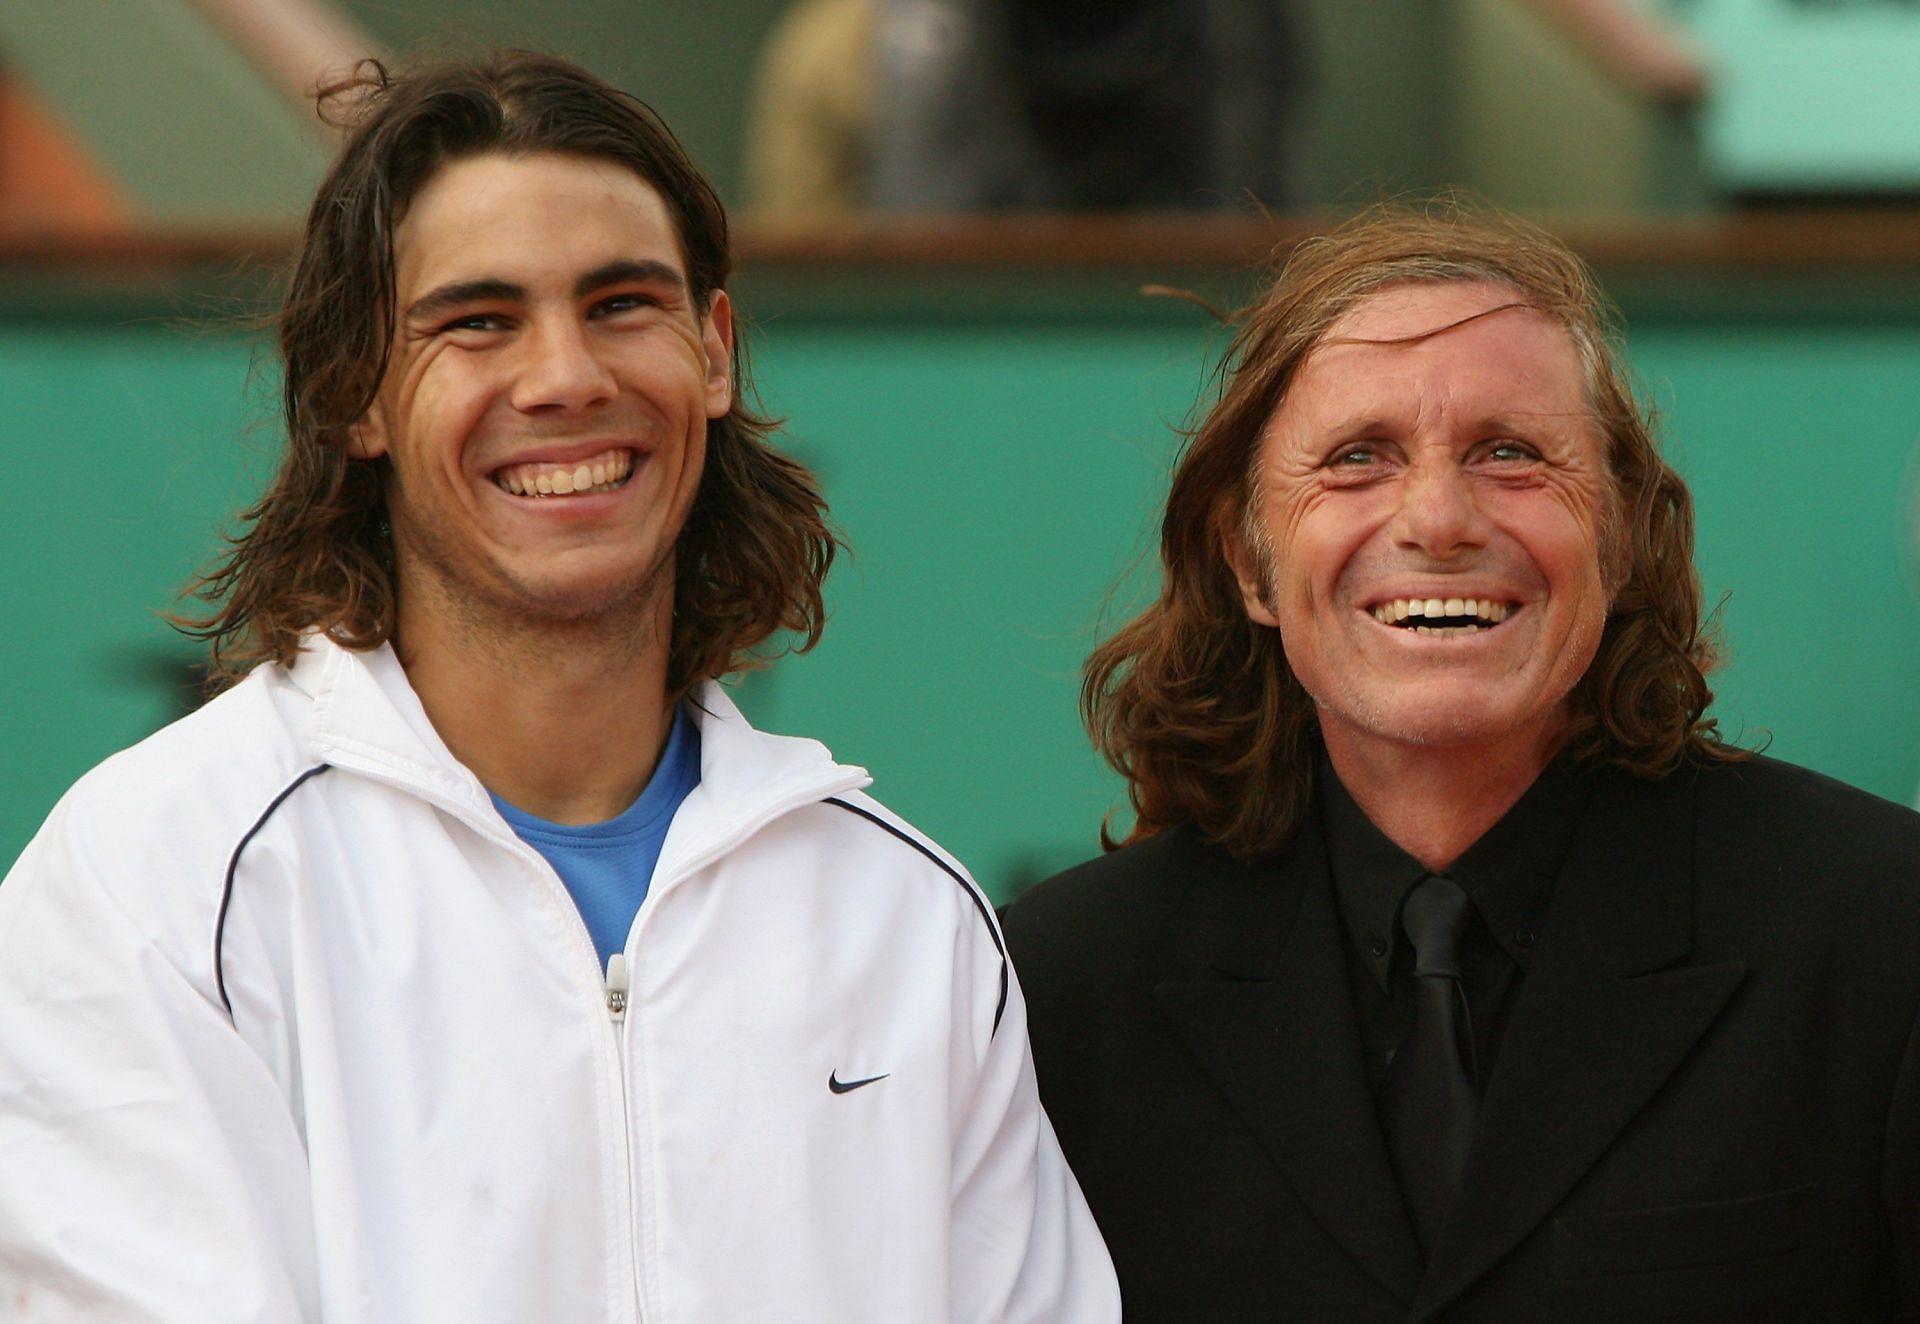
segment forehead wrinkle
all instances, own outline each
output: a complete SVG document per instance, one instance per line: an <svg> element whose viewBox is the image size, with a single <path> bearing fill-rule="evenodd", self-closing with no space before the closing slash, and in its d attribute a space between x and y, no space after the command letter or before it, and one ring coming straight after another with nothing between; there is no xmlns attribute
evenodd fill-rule
<svg viewBox="0 0 1920 1324"><path fill-rule="evenodd" d="M1362 350L1376 348L1388 349L1417 345L1471 325L1499 313L1517 311L1534 313L1565 329L1564 325L1533 303L1514 299L1437 326L1398 337L1329 336L1322 339L1307 353L1309 359L1319 356L1323 350L1352 347ZM1495 428L1521 420L1573 420L1583 423L1594 423L1590 386L1582 370L1580 391L1585 402L1582 408L1563 410L1526 410L1496 406L1473 422L1479 428ZM1363 407L1326 430L1326 435L1351 436L1391 426L1393 409L1370 404ZM1462 394L1455 382L1442 383L1442 398L1437 401L1421 400L1416 408L1422 421L1435 406L1448 416L1460 411ZM1580 358L1578 342L1567 332L1577 362Z"/></svg>

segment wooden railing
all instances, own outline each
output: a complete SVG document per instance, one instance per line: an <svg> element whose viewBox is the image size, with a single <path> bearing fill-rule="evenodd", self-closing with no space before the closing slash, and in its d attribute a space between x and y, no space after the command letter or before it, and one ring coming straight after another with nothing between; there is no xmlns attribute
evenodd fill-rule
<svg viewBox="0 0 1920 1324"><path fill-rule="evenodd" d="M1234 270L1250 267L1336 221L1329 216L1289 216L1261 219L1148 216L1012 216L988 218L873 218L822 229L742 222L735 233L738 259L743 271L938 268L1087 270L1176 268ZM1791 209L1713 217L1546 221L1550 228L1603 272L1660 269L1843 271L1920 267L1920 207L1859 210ZM132 230L70 234L0 230L0 268L96 274L118 270L149 275L247 260L284 261L298 242L293 230Z"/></svg>

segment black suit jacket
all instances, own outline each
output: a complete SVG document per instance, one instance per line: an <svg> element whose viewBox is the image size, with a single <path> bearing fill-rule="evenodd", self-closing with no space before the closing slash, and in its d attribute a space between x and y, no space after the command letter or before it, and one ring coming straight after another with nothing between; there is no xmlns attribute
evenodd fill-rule
<svg viewBox="0 0 1920 1324"><path fill-rule="evenodd" d="M1244 863L1178 829L1040 883L1006 912L1005 931L1025 995L1042 1099L1112 1251L1130 1323L1215 1321L1916 1319L1920 1304L1920 815L1784 763L1761 759L1646 782L1603 772L1570 851L1481 1107L1473 1150L1430 1264L1422 1267L1368 1092L1318 815L1277 855Z"/></svg>

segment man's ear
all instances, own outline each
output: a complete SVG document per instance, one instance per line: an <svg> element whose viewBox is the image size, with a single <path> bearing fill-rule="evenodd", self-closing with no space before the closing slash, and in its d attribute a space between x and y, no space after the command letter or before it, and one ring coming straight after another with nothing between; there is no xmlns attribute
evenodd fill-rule
<svg viewBox="0 0 1920 1324"><path fill-rule="evenodd" d="M1218 510L1214 531L1224 557L1236 580L1247 616L1256 624L1278 628L1279 621L1269 601L1268 583L1270 567L1258 564L1254 549L1249 547L1244 515L1232 509L1230 504L1223 504Z"/></svg>
<svg viewBox="0 0 1920 1324"><path fill-rule="evenodd" d="M725 290L717 289L710 294L707 307L701 319L702 342L706 356L706 414L709 419L719 419L727 414L733 403L732 363L733 359L734 331L730 300Z"/></svg>
<svg viewBox="0 0 1920 1324"><path fill-rule="evenodd" d="M387 454L390 448L390 439L380 404L376 401L349 427L347 451L352 458L370 460Z"/></svg>

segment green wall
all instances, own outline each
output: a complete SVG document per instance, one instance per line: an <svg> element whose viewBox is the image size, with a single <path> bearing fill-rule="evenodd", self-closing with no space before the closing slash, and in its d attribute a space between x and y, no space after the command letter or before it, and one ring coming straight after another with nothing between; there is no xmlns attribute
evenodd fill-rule
<svg viewBox="0 0 1920 1324"><path fill-rule="evenodd" d="M794 294L766 298L755 358L766 402L789 416L794 450L820 468L856 555L835 570L826 642L745 685L744 703L763 723L816 735L876 773L878 794L956 849L996 891L1089 853L1116 785L1087 750L1074 715L1078 660L1151 576L1114 588L1152 545L1152 516L1188 405L1202 390L1211 330L1188 305L1123 296L1050 300L1008 293L996 314L990 288L965 305L908 288L873 306L815 310ZM1771 733L1775 753L1907 801L1920 780L1920 616L1899 565L1898 483L1920 429L1920 316L1804 316L1780 310L1730 314L1668 308L1647 309L1634 321L1633 357L1698 498L1703 568L1733 647L1719 706L1732 732ZM245 342L102 313L55 323L0 320L0 445L16 462L15 508L0 530L10 647L0 668L8 701L0 710L0 862L12 858L64 786L92 763L161 723L176 706L173 669L193 654L156 619L271 462L271 401L250 379Z"/></svg>

